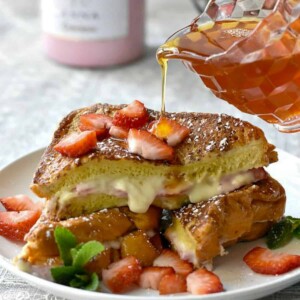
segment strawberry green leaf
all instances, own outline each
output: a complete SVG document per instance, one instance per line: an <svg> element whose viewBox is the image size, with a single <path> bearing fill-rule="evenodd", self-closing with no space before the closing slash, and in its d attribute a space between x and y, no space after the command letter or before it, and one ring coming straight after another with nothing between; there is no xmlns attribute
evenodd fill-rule
<svg viewBox="0 0 300 300"><path fill-rule="evenodd" d="M290 221L292 225L292 231L296 230L299 226L300 228L300 219L298 218L296 218L289 216L285 218Z"/></svg>
<svg viewBox="0 0 300 300"><path fill-rule="evenodd" d="M77 268L83 268L85 265L87 263L94 257L100 253L105 249L103 245L99 242L95 241L90 241L81 246L80 248L74 256L73 262L73 266L75 266Z"/></svg>
<svg viewBox="0 0 300 300"><path fill-rule="evenodd" d="M96 273L92 273L90 282L84 287L85 290L94 291L98 289L99 285L99 279L97 274Z"/></svg>
<svg viewBox="0 0 300 300"><path fill-rule="evenodd" d="M75 288L80 288L80 289L86 284L82 282L83 281L79 279L75 277L76 278L74 278L69 282L69 286Z"/></svg>
<svg viewBox="0 0 300 300"><path fill-rule="evenodd" d="M82 247L84 244L85 243L81 243L77 245L76 246L76 247L71 249L70 252L72 257L72 261L74 261L74 259L78 252Z"/></svg>
<svg viewBox="0 0 300 300"><path fill-rule="evenodd" d="M76 288L80 288L82 289L94 291L98 289L99 285L99 279L97 274L95 273L90 274L92 275L84 274L78 275L76 274L74 278L70 281L70 286Z"/></svg>
<svg viewBox="0 0 300 300"><path fill-rule="evenodd" d="M267 241L266 241L268 248L273 249L279 248L284 246L285 245L291 240L293 236L293 232L292 223L286 218L284 218L277 223L273 225L267 235Z"/></svg>
<svg viewBox="0 0 300 300"><path fill-rule="evenodd" d="M300 239L300 225L299 227L295 229L293 233L296 238Z"/></svg>
<svg viewBox="0 0 300 300"><path fill-rule="evenodd" d="M59 266L61 267L57 267L51 268L51 274L55 282L65 285L69 285L70 281L74 278L75 275L78 271L75 267L71 266Z"/></svg>
<svg viewBox="0 0 300 300"><path fill-rule="evenodd" d="M67 229L63 227L56 227L54 233L55 240L59 250L60 256L63 261L65 266L71 266L72 262L71 249L75 247L77 243L76 237L74 236L72 232Z"/></svg>
<svg viewBox="0 0 300 300"><path fill-rule="evenodd" d="M74 276L82 281L82 282L87 283L90 281L90 276L86 273L84 274L77 274Z"/></svg>
<svg viewBox="0 0 300 300"><path fill-rule="evenodd" d="M88 284L90 280L90 276L87 274L75 274L74 278L70 281L70 286L73 287L78 288L82 288Z"/></svg>

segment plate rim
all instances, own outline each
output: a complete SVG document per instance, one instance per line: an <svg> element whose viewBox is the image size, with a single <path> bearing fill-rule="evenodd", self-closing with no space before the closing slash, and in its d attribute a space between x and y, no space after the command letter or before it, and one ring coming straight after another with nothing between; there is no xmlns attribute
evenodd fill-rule
<svg viewBox="0 0 300 300"><path fill-rule="evenodd" d="M66 286L38 277L20 270L0 254L0 258L1 266L7 270L20 277L30 284L47 291L47 288L52 287L49 291L55 295L54 288L59 290L63 294L69 291L71 295L75 293L85 297L85 296L92 300L96 299L127 300L145 300L145 296L139 295L130 295L114 294L98 292L87 291ZM266 296L276 292L286 287L294 284L300 281L300 270L295 270L286 274L281 277L277 276L275 280L270 283L259 284L254 287L245 288L232 291L224 291L224 292L207 295L191 295L186 293L179 295L171 295L172 299L179 300L190 300L200 299L204 300L213 298L217 300L222 299L230 299L230 297L247 295L252 292L259 294L264 291L266 287L273 287L272 292L268 294L262 294ZM155 295L155 296L149 295L146 299L155 300L170 300L170 296ZM292 278L293 283L289 282ZM252 300L257 298L248 298Z"/></svg>

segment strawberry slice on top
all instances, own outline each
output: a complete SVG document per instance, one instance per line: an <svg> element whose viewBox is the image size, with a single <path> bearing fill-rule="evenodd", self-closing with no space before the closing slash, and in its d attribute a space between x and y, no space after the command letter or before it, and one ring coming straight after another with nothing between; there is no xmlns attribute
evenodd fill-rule
<svg viewBox="0 0 300 300"><path fill-rule="evenodd" d="M132 153L138 154L146 159L153 160L172 160L174 155L174 151L172 147L169 146L159 139L147 131L143 130L133 129L133 128L129 130L127 141L128 143L128 151Z"/></svg>
<svg viewBox="0 0 300 300"><path fill-rule="evenodd" d="M36 222L40 216L40 211L31 211L28 210L24 211L17 212L13 211L5 211L7 212L1 211L0 214L0 235L12 240L19 241L24 241L25 236Z"/></svg>
<svg viewBox="0 0 300 300"><path fill-rule="evenodd" d="M171 146L175 146L182 142L190 133L190 129L185 126L184 126L173 120L169 119L165 117L161 117L158 121L152 123L149 129L149 131L160 139L165 140L166 140L167 144Z"/></svg>
<svg viewBox="0 0 300 300"><path fill-rule="evenodd" d="M115 138L122 139L126 139L128 136L128 129L127 129L123 127L115 126L114 125L112 126L111 127L109 131L109 135Z"/></svg>
<svg viewBox="0 0 300 300"><path fill-rule="evenodd" d="M90 113L92 114L85 114L80 116L79 127L80 131L96 131L97 136L98 138L106 135L108 131L112 125L112 118L109 116L102 114L96 114Z"/></svg>
<svg viewBox="0 0 300 300"><path fill-rule="evenodd" d="M71 157L78 157L85 154L97 146L97 139L96 132L94 131L84 131L79 133L75 132L64 138L59 141L53 148L57 151L64 155Z"/></svg>
<svg viewBox="0 0 300 300"><path fill-rule="evenodd" d="M33 210L41 210L41 203L34 203L29 197L25 195L20 194L15 196L0 198L0 202L4 207L7 211L15 211L20 212L18 211Z"/></svg>
<svg viewBox="0 0 300 300"><path fill-rule="evenodd" d="M113 125L126 128L128 129L133 128L140 128L146 124L149 118L149 116L147 110L144 105L144 104L137 100L134 100L134 101L125 107L121 109L116 112L113 118Z"/></svg>
<svg viewBox="0 0 300 300"><path fill-rule="evenodd" d="M246 254L243 259L244 261L254 272L267 275L279 275L285 273L294 269L300 267L300 255L295 255L275 252L263 247L255 247Z"/></svg>

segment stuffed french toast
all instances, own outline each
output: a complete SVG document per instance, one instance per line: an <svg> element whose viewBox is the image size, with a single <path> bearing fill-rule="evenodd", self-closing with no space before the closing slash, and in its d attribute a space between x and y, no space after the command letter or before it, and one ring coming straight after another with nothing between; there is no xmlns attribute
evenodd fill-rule
<svg viewBox="0 0 300 300"><path fill-rule="evenodd" d="M18 259L27 269L48 268L62 264L54 230L59 227L67 228L81 243L96 241L101 242L105 249L90 262L87 268L96 272L113 292L122 292L109 283L107 272L110 265L131 257L137 258L143 275L143 268L154 268L167 267L164 262L166 253L171 252L191 270L210 266L214 257L225 254L225 248L238 242L257 239L266 234L272 224L283 216L286 202L284 188L263 169L270 164L277 161L277 154L267 141L262 131L249 123L224 114L186 113L165 113L162 117L159 112L148 109L140 102L136 100L130 104L117 106L106 104L98 104L72 112L61 121L51 143L43 155L30 188L41 198L46 198L46 204L41 217L26 237L26 243ZM146 284L142 281L141 287L151 287Z"/></svg>

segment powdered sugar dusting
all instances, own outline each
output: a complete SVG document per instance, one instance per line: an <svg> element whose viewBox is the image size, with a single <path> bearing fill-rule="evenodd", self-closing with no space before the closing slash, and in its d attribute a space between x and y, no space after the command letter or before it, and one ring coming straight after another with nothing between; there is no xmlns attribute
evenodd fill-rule
<svg viewBox="0 0 300 300"><path fill-rule="evenodd" d="M214 141L210 141L206 147L206 149L205 147L206 151L210 152L211 151L215 149L216 142Z"/></svg>
<svg viewBox="0 0 300 300"><path fill-rule="evenodd" d="M175 155L173 161L152 161L150 163L170 165L184 165L202 160L209 152L228 151L233 148L236 143L240 144L247 143L252 139L256 139L261 137L261 133L255 127L248 123L224 114L187 113L183 112L181 113L165 113L165 117L169 118L190 129L190 134L186 139L174 148ZM55 132L52 144L48 147L34 179L37 184L50 182L53 177L58 176L62 170L69 168L73 165L80 165L92 160L97 160L106 159L111 160L128 159L141 162L148 161L139 155L130 153L128 150L126 141L119 140L108 137L98 142L97 147L89 153L83 156L75 158L71 158L63 156L55 151L53 147L58 141L71 132L76 130L80 115L90 113L98 113L113 116L116 110L124 107L124 105L95 104L96 105L76 111L68 115L60 124L59 129ZM159 111L148 110L149 116L149 122L159 119L160 115ZM147 130L148 123L143 129ZM69 131L65 128L73 128Z"/></svg>
<svg viewBox="0 0 300 300"><path fill-rule="evenodd" d="M219 146L220 151L224 151L226 147L228 144L227 137L224 138L220 141Z"/></svg>

